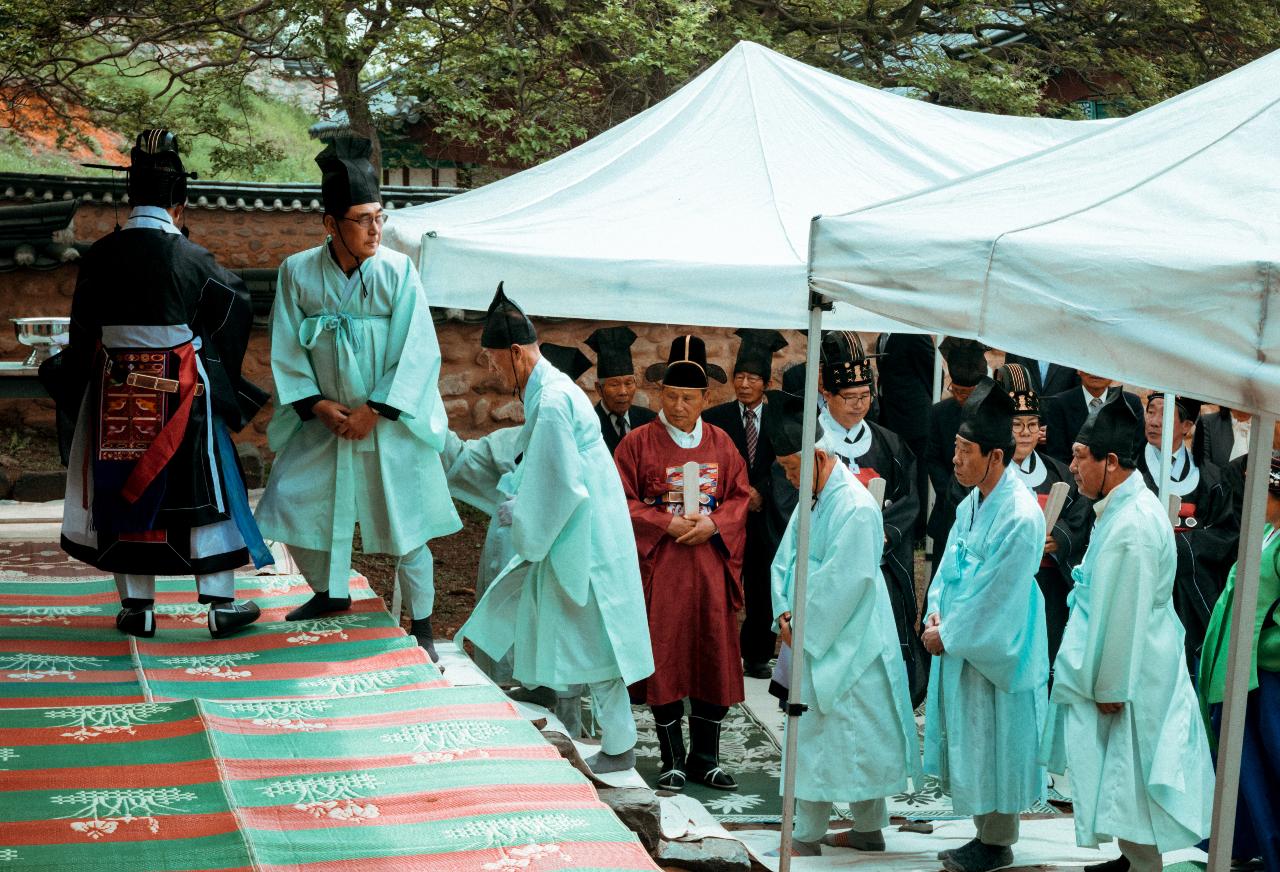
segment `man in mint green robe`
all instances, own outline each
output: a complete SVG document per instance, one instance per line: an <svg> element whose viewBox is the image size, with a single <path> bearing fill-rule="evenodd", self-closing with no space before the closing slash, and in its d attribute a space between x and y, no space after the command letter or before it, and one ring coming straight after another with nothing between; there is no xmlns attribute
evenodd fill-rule
<svg viewBox="0 0 1280 872"><path fill-rule="evenodd" d="M815 454L818 485L812 519L804 624L804 661L803 702L809 709L800 717L796 769L796 818L792 851L795 855L819 855L819 842L864 850L883 850L886 844L880 831L890 823L885 797L907 791L909 777L921 782L917 734L891 600L879 567L884 536L881 511L872 495L842 463L820 449ZM778 627L790 641L792 612L795 607L794 576L797 561L796 514L792 515L772 565L772 600ZM794 486L799 481L800 452L799 421L773 426L773 443L780 462ZM851 832L825 836L833 802L850 802L854 824Z"/></svg>
<svg viewBox="0 0 1280 872"><path fill-rule="evenodd" d="M1056 662L1052 696L1071 781L1077 843L1088 848L1117 838L1123 857L1097 868L1154 872L1163 868L1161 853L1198 844L1210 831L1214 772L1194 690L1184 666L1184 629L1171 602L1178 559L1168 514L1135 471L1137 416L1118 396L1082 427L1074 445L1071 468L1082 494L1096 502L1097 518L1083 562L1075 570L1070 613Z"/></svg>
<svg viewBox="0 0 1280 872"><path fill-rule="evenodd" d="M514 678L526 686L573 692L579 684L588 686L602 732L601 753L588 762L599 773L634 766L635 727L626 686L653 674L653 664L635 544L626 501L613 459L604 443L596 413L580 387L539 355L534 327L499 290L481 340L494 368L523 395L525 420L515 446L519 460L515 470L503 478L497 488L509 497L510 531L515 557L491 584L458 634L496 660L512 651Z"/></svg>
<svg viewBox="0 0 1280 872"><path fill-rule="evenodd" d="M1018 833L1018 814L1044 798L1048 775L1037 759L1047 708L1046 688L1049 675L1044 600L1035 578L1044 548L1045 520L1036 498L1011 469L1013 404L1006 392L984 377L964 405L955 452L955 474L962 485L973 488L957 508L956 517L929 592L923 641L934 658L928 691L924 771L939 776L958 813L974 815L978 837L963 847L938 855L948 872L983 872L1011 864Z"/></svg>
<svg viewBox="0 0 1280 872"><path fill-rule="evenodd" d="M380 248L382 214L369 165L338 148L343 158L326 157L341 141L322 153L326 218L331 237L324 245L292 255L281 266L272 319L272 369L276 387L275 413L268 430L269 445L278 454L256 516L265 537L286 543L316 596L288 616L294 621L350 607L348 588L353 533L359 523L364 551L398 555L397 579L412 605L413 632L431 651L429 621L434 601L433 564L427 541L462 528L450 497L440 456L447 434L447 420L437 386L441 358L430 311L414 265L405 255Z"/></svg>

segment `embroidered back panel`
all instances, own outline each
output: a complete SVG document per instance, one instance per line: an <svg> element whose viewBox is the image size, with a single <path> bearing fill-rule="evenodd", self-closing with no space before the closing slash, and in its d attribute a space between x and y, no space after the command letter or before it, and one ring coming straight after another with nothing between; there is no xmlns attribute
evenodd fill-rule
<svg viewBox="0 0 1280 872"><path fill-rule="evenodd" d="M156 389L129 385L115 380L115 374L133 372L160 378L174 378L169 371L170 352L145 350L117 351L111 352L115 367L103 367L100 397L97 459L107 461L135 461L146 451L163 427L168 415L170 397L177 401L177 394L170 395Z"/></svg>

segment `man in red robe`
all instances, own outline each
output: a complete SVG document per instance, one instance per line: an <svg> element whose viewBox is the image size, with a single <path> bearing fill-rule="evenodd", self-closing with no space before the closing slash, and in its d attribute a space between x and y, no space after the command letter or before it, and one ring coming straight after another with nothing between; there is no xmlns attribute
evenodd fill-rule
<svg viewBox="0 0 1280 872"><path fill-rule="evenodd" d="M614 453L633 521L653 647L654 675L632 687L634 700L651 706L658 734L662 764L659 787L679 791L688 777L716 789L735 790L738 783L718 765L720 725L730 706L744 699L737 616L744 603L741 575L749 492L745 463L728 433L700 419L707 402L709 376L726 382L724 370L707 362L704 343L697 336L682 336L674 340L668 362L650 367L645 376L662 384L659 418L630 431ZM689 749L686 756L683 728L684 699L690 699ZM697 487L685 487L685 466L691 462L697 465Z"/></svg>

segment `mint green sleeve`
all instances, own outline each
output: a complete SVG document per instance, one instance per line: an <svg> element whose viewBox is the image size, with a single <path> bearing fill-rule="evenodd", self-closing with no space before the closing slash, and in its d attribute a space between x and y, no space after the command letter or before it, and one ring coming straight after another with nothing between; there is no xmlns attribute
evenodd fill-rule
<svg viewBox="0 0 1280 872"><path fill-rule="evenodd" d="M804 630L804 651L814 658L823 658L859 612L864 612L868 622L871 618L878 586L882 584L879 566L883 543L883 524L879 512L864 506L858 506L832 519L831 529L823 531L827 548L820 564L811 569L806 588L807 605Z"/></svg>
<svg viewBox="0 0 1280 872"><path fill-rule="evenodd" d="M555 398L544 396L535 411L536 419L525 425L531 435L521 465L521 479L517 489L515 509L512 513L511 540L522 560L533 562L544 560L558 541L570 534L590 532L590 517L576 517L588 501L581 457L568 408ZM575 555L576 560L583 560L589 554L584 550Z"/></svg>
<svg viewBox="0 0 1280 872"><path fill-rule="evenodd" d="M1153 606L1155 581L1160 571L1156 551L1150 544L1131 537L1115 536L1116 547L1106 549L1097 555L1091 575L1094 590L1085 646L1085 667L1081 672L1084 677L1092 676L1091 698L1096 702L1123 703L1131 701L1144 690L1140 685L1144 651L1147 641L1143 633L1134 631L1138 627L1145 627Z"/></svg>
<svg viewBox="0 0 1280 872"><path fill-rule="evenodd" d="M308 353L299 342L299 332L305 316L297 301L297 285L295 281L293 263L286 260L279 269L276 295L271 314L271 366L278 404L287 405L300 400L323 395Z"/></svg>
<svg viewBox="0 0 1280 872"><path fill-rule="evenodd" d="M448 429L447 417L438 389L441 355L429 306L415 267L407 259L399 275L388 328L384 369L368 399L399 410L402 419L416 435L437 451L443 449ZM403 360L406 353L410 355L409 361Z"/></svg>

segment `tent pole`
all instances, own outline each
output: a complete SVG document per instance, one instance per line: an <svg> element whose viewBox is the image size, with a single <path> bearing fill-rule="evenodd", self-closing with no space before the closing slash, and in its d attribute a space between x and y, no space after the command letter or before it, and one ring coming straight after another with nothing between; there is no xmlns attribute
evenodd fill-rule
<svg viewBox="0 0 1280 872"><path fill-rule="evenodd" d="M1168 512L1168 501L1170 486L1172 455L1174 451L1173 439L1175 395L1166 391L1163 395L1163 412L1161 438L1161 455L1158 481L1158 494L1162 509Z"/></svg>
<svg viewBox="0 0 1280 872"><path fill-rule="evenodd" d="M794 603L792 614L792 656L783 763L783 806L779 872L790 872L796 771L795 761L798 745L798 721L805 708L801 703L803 696L804 657L803 640L806 587L809 564L810 532L815 468L814 445L816 440L818 368L820 364L821 328L824 307L831 307L817 294L812 292L807 344L800 481L797 508L797 555L793 581Z"/></svg>
<svg viewBox="0 0 1280 872"><path fill-rule="evenodd" d="M942 400L943 380L943 358L939 346L940 338L934 335L934 357L931 406ZM932 479L926 476L928 490L927 495L927 507L926 518L931 517L937 497L932 484ZM933 544L930 537L926 537L926 555L932 554ZM917 462L922 464L926 463L926 458L917 458Z"/></svg>
<svg viewBox="0 0 1280 872"><path fill-rule="evenodd" d="M1249 680L1252 661L1254 617L1256 613L1270 458L1275 418L1254 414L1250 428L1248 461L1229 641L1229 655L1219 739L1208 872L1228 872L1231 864Z"/></svg>

